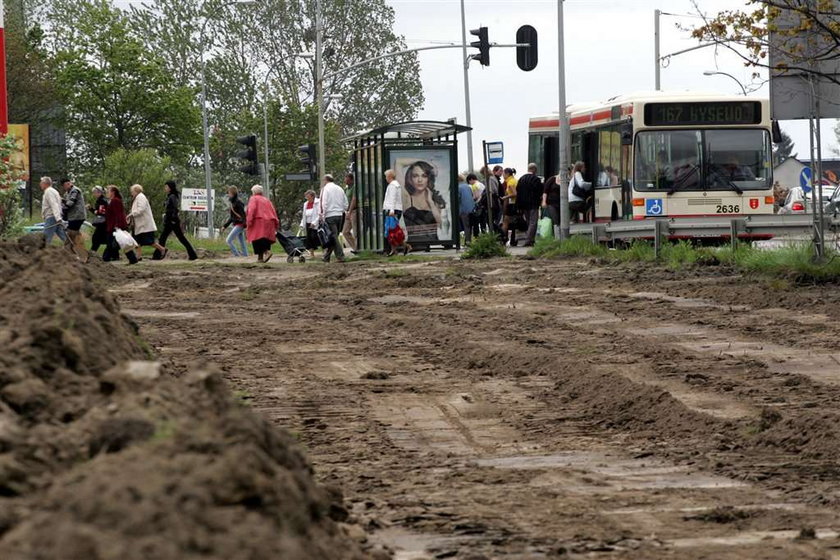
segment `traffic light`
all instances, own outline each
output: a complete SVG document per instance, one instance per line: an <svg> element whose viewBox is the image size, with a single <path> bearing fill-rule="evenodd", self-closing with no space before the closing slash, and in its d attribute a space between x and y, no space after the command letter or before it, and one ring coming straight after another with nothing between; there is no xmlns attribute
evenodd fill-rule
<svg viewBox="0 0 840 560"><path fill-rule="evenodd" d="M471 59L479 61L482 66L489 66L490 63L489 58L489 53L490 45L488 37L488 27L480 27L479 29L471 30L470 34L477 36L479 40L470 43L471 46L478 48L479 52L478 54L471 55Z"/></svg>
<svg viewBox="0 0 840 560"><path fill-rule="evenodd" d="M517 45L528 45L526 46L517 46L517 64L520 69L524 71L532 71L537 65L538 58L537 41L537 32L535 28L529 25L524 25L517 30L516 37L516 41Z"/></svg>
<svg viewBox="0 0 840 560"><path fill-rule="evenodd" d="M243 145L245 149L241 150L236 154L238 158L247 162L239 168L240 172L251 175L260 175L258 162L257 149L257 138L255 134L251 134L237 139L238 143Z"/></svg>
<svg viewBox="0 0 840 560"><path fill-rule="evenodd" d="M307 166L307 170L312 176L316 176L316 163L317 159L316 146L313 144L309 144L298 147L299 154L299 158L302 163Z"/></svg>

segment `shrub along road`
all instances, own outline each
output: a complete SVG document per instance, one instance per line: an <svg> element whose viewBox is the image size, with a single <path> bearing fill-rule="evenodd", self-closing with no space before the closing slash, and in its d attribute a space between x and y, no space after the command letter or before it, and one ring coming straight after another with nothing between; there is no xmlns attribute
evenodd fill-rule
<svg viewBox="0 0 840 560"><path fill-rule="evenodd" d="M388 547L399 558L543 558L562 554L617 558L836 558L840 523L840 351L840 295L834 286L793 288L788 282L743 277L724 265L672 271L643 262L601 264L590 260L544 261L519 258L474 262L360 262L340 266L272 264L268 267L165 263L131 269L114 292L170 371L186 370L195 359L219 363L240 400L301 439L321 481L343 492L357 538Z"/></svg>

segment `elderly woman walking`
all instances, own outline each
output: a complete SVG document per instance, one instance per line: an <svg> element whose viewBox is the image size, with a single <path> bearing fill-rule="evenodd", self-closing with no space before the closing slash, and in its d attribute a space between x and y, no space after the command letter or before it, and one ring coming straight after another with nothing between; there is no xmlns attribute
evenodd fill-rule
<svg viewBox="0 0 840 560"><path fill-rule="evenodd" d="M133 231L134 237L139 246L137 250L138 256L138 260L142 260L142 248L145 246L151 246L161 253L161 258L165 257L168 251L165 247L156 242L155 237L157 229L153 216L151 207L147 197L143 192L143 187L138 184L134 184L130 189L133 198L131 210L128 216L133 225Z"/></svg>
<svg viewBox="0 0 840 560"><path fill-rule="evenodd" d="M91 241L91 252L97 253L100 246L105 246L107 251L109 236L106 221L106 213L108 205L108 201L101 186L95 186L91 191L95 199L93 203L87 207L94 216L92 223L94 230Z"/></svg>
<svg viewBox="0 0 840 560"><path fill-rule="evenodd" d="M300 224L300 228L304 230L305 234L305 247L309 251L310 256L314 256L313 251L318 248L320 242L318 236L317 231L319 223L319 201L314 190L307 190L304 194L305 200L302 210L302 215Z"/></svg>
<svg viewBox="0 0 840 560"><path fill-rule="evenodd" d="M105 212L106 230L108 237L108 242L103 257L103 261L118 261L121 249L113 233L118 229L123 230L127 230L127 220L120 191L115 185L109 185L106 189L106 194L108 202ZM138 261L135 253L133 249L126 250L126 255L130 264L136 264Z"/></svg>
<svg viewBox="0 0 840 560"><path fill-rule="evenodd" d="M249 200L246 212L246 229L248 241L252 243L253 250L258 256L257 262L268 262L272 255L270 247L276 240L276 232L280 223L274 207L270 200L263 196L263 187L255 184L251 189L252 195Z"/></svg>

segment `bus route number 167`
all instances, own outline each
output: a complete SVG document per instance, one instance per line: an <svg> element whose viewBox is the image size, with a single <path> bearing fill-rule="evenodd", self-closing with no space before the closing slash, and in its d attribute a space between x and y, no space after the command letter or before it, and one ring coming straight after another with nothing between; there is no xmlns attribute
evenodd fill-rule
<svg viewBox="0 0 840 560"><path fill-rule="evenodd" d="M735 213L740 213L740 205L716 205L716 213L722 213L726 214Z"/></svg>

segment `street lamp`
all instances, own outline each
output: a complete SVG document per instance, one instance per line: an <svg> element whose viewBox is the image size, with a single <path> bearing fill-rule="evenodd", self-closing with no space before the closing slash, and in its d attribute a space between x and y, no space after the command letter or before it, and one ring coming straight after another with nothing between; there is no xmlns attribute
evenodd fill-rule
<svg viewBox="0 0 840 560"><path fill-rule="evenodd" d="M726 76L730 78L736 82L742 90L744 96L747 96L747 92L745 86L736 78L730 74L724 72L718 71L703 71L703 75L707 76L722 75Z"/></svg>
<svg viewBox="0 0 840 560"><path fill-rule="evenodd" d="M214 226L213 219L212 177L209 147L209 131L208 127L206 73L205 46L205 34L208 22L210 21L210 15L216 14L205 14L205 18L201 28L199 37L200 47L201 93L203 137L203 154L205 173L205 186L207 198L207 210L208 214L207 223L209 237L213 237ZM217 11L221 11L230 6L239 5L253 5L257 3L256 0L232 0L220 6Z"/></svg>

